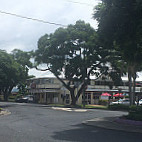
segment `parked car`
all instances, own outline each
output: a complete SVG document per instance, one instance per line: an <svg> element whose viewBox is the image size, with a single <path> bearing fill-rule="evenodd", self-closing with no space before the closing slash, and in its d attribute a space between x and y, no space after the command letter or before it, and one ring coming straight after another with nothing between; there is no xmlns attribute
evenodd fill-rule
<svg viewBox="0 0 142 142"><path fill-rule="evenodd" d="M139 100L139 105L142 105L142 99Z"/></svg>
<svg viewBox="0 0 142 142"><path fill-rule="evenodd" d="M17 97L16 102L21 103L27 103L28 102L28 98L26 97L21 97L23 98L18 98Z"/></svg>
<svg viewBox="0 0 142 142"><path fill-rule="evenodd" d="M128 99L120 99L117 101L111 102L110 105L117 104L131 105L130 104L130 100Z"/></svg>
<svg viewBox="0 0 142 142"><path fill-rule="evenodd" d="M142 105L142 99L141 99L139 100L140 101L135 103L137 104L138 102L138 106L139 105Z"/></svg>
<svg viewBox="0 0 142 142"><path fill-rule="evenodd" d="M28 102L33 102L33 97L34 96L30 95L25 96L28 98Z"/></svg>
<svg viewBox="0 0 142 142"><path fill-rule="evenodd" d="M24 103L33 102L33 97L29 95L24 97L18 98L17 97L16 102L20 103Z"/></svg>

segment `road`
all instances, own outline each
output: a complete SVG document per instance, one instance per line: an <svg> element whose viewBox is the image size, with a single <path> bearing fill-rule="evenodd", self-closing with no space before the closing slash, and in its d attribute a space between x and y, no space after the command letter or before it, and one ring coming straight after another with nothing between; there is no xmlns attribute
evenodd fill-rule
<svg viewBox="0 0 142 142"><path fill-rule="evenodd" d="M119 112L100 110L89 110L85 111L77 110L61 110L53 108L40 105L19 103L4 103L0 102L0 106L2 106L9 110L11 113L10 115L0 116L0 142L141 142L142 140L142 135L139 133L134 133L104 129L96 127L88 126L82 124L82 121L90 119L104 117L113 116L117 116L125 114L124 112Z"/></svg>

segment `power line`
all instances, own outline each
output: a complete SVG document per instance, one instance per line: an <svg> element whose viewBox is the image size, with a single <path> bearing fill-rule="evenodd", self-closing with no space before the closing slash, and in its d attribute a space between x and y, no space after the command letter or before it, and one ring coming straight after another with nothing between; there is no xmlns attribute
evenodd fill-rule
<svg viewBox="0 0 142 142"><path fill-rule="evenodd" d="M21 18L35 21L47 24L56 25L56 26L67 27L67 25L64 25L59 23L51 22L40 19L29 17L17 14L9 12L7 12L0 10L0 13L13 16ZM94 6L88 3L79 2L79 1L66 0L66 2L69 2L79 4L85 5L93 7ZM97 0L95 1L99 1L101 0Z"/></svg>
<svg viewBox="0 0 142 142"><path fill-rule="evenodd" d="M88 6L95 7L91 4L82 2L69 0L65 0L65 1L73 3L80 4ZM94 0L97 1L102 1L100 0Z"/></svg>
<svg viewBox="0 0 142 142"><path fill-rule="evenodd" d="M81 4L84 5L94 7L92 5L88 3L78 2L78 1L66 0L67 1L71 3Z"/></svg>
<svg viewBox="0 0 142 142"><path fill-rule="evenodd" d="M35 21L47 24L50 24L63 27L67 27L67 25L59 24L60 23L51 22L40 19L33 18L24 16L17 14L3 11L0 10L0 13L13 16L21 18Z"/></svg>

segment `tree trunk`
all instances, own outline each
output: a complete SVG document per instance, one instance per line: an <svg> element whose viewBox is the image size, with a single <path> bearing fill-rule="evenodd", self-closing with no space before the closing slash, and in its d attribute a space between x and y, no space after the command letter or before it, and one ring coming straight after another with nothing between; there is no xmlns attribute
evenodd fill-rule
<svg viewBox="0 0 142 142"><path fill-rule="evenodd" d="M129 88L129 92L130 102L130 106L133 105L133 99L132 86L132 74L130 68L128 70L128 74Z"/></svg>
<svg viewBox="0 0 142 142"><path fill-rule="evenodd" d="M74 91L70 91L71 97L71 105L74 106L75 106L77 101L77 97L75 97Z"/></svg>
<svg viewBox="0 0 142 142"><path fill-rule="evenodd" d="M6 91L4 94L4 101L8 101L8 93Z"/></svg>
<svg viewBox="0 0 142 142"><path fill-rule="evenodd" d="M135 105L135 93L136 81L136 72L134 72L133 75L133 105Z"/></svg>
<svg viewBox="0 0 142 142"><path fill-rule="evenodd" d="M8 98L13 88L13 86L9 86L11 87L5 89L3 93L4 95L4 101L8 101Z"/></svg>

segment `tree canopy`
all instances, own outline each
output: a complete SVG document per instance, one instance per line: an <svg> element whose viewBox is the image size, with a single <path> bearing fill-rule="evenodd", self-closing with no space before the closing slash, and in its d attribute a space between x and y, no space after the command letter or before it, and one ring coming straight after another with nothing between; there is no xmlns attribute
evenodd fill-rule
<svg viewBox="0 0 142 142"><path fill-rule="evenodd" d="M136 72L140 70L142 57L142 9L142 1L140 0L124 0L126 1L118 0L102 0L102 4L101 2L95 9L94 13L94 17L98 22L98 31L101 40L104 45L105 46L110 49L114 49L120 53L121 59L125 63L127 64L127 68L129 83L129 89L131 101L131 104L135 103L134 102L134 97L135 87L134 85L133 91L133 93L131 89L132 87L132 77L135 85Z"/></svg>
<svg viewBox="0 0 142 142"><path fill-rule="evenodd" d="M12 55L7 53L6 51L0 50L0 93L4 95L4 99L7 100L10 93L13 88L14 87L20 84L21 83L25 83L26 80L28 76L28 72L27 68L24 67L26 66L22 66L18 60L15 60ZM21 52L23 51L18 50ZM26 64L27 63L23 64L26 65Z"/></svg>
<svg viewBox="0 0 142 142"><path fill-rule="evenodd" d="M87 24L83 21L77 21L75 25L70 25L66 28L61 28L57 29L54 33L48 35L48 34L45 35L40 38L38 42L38 48L35 53L37 63L39 64L43 63L47 65L47 68L44 70L48 70L52 72L63 84L70 92L72 100L72 103L74 106L78 98L87 84L89 83L90 79L90 75L92 75L98 77L102 74L105 74L108 68L107 69L106 65L108 54L108 50L104 50L103 48L99 46L99 44L97 40L97 34L95 30L89 25L91 24ZM74 90L78 87L75 85L79 83L76 82L80 82L79 90L78 91L76 95ZM65 78L65 82L63 78Z"/></svg>
<svg viewBox="0 0 142 142"><path fill-rule="evenodd" d="M14 49L11 54L16 62L18 62L21 66L29 68L33 68L31 67L33 66L30 60L31 58L32 52L30 51L31 52L26 52L19 49Z"/></svg>

